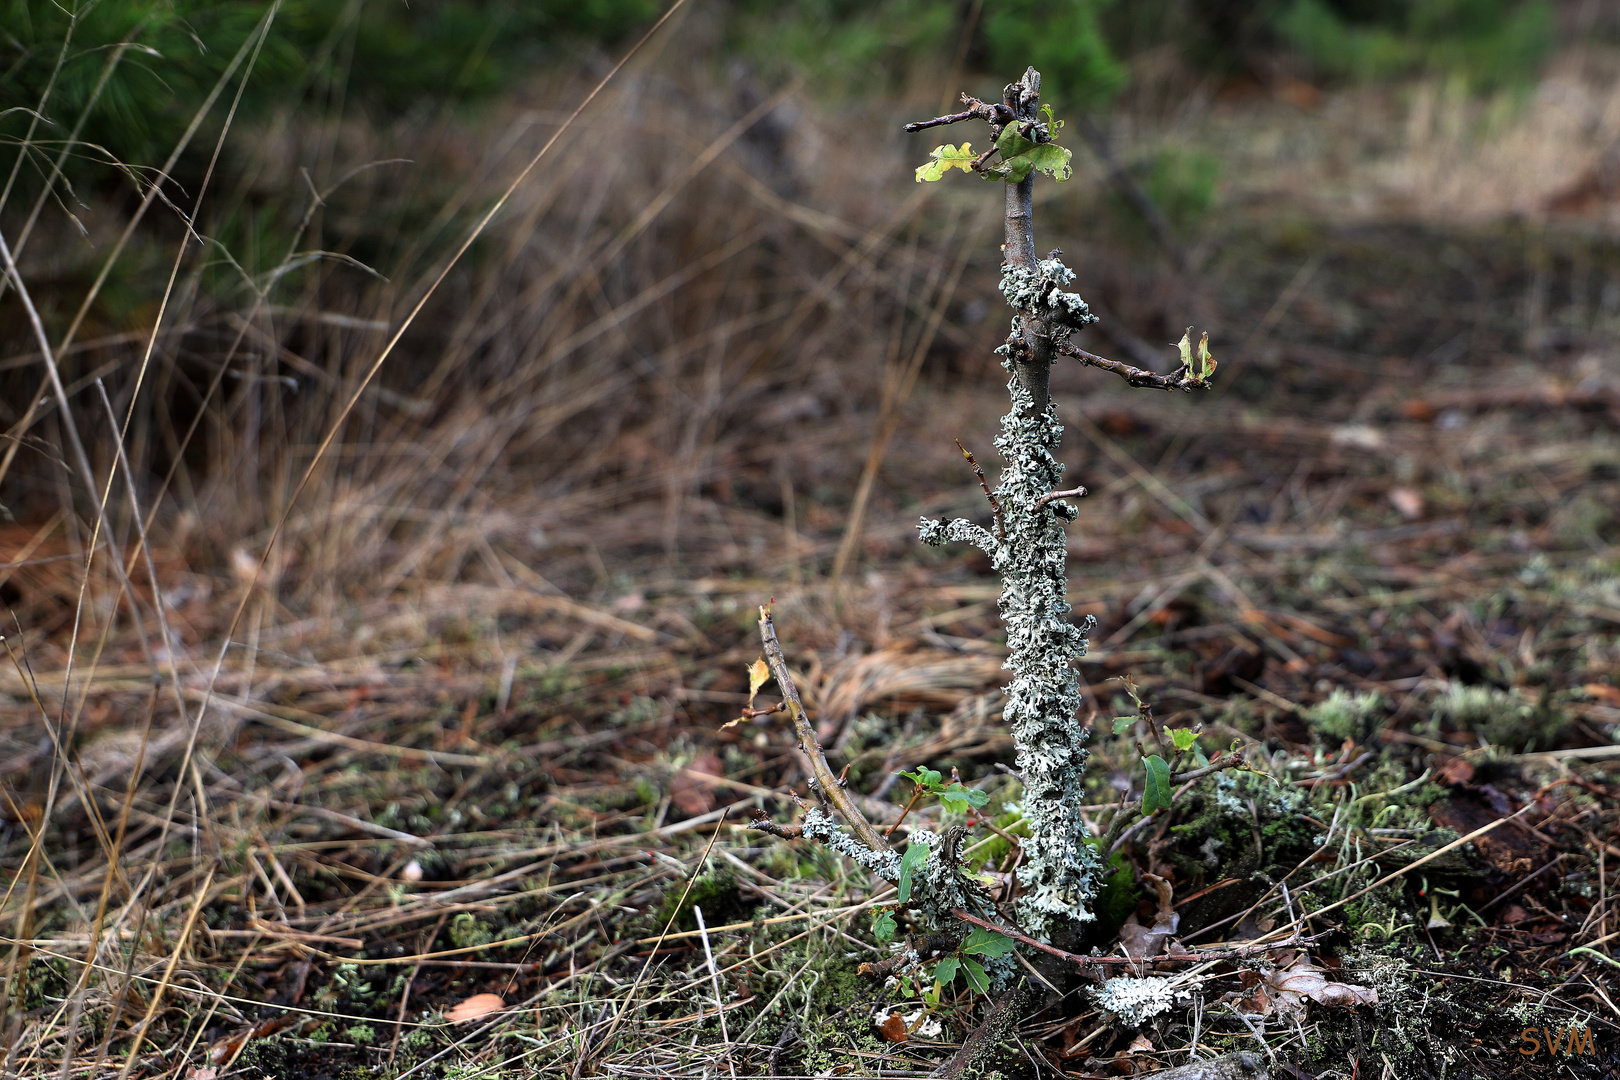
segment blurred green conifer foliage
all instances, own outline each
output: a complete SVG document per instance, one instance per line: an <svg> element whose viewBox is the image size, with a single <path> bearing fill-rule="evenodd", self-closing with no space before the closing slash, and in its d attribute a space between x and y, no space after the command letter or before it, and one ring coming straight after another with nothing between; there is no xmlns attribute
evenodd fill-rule
<svg viewBox="0 0 1620 1080"><path fill-rule="evenodd" d="M284 0L242 101L246 117L264 109L346 101L370 111L395 115L492 94L571 44L609 42L639 30L663 9L659 0L447 0L408 5L397 0ZM49 122L34 132L44 154L74 126L117 43L131 41L139 47L125 51L80 137L120 161L145 165L161 162L210 88L271 6L270 0L0 0L0 141L15 145L55 74L44 115ZM84 149L68 176L83 175L83 162L105 157Z"/></svg>
<svg viewBox="0 0 1620 1080"><path fill-rule="evenodd" d="M1270 21L1281 39L1299 50L1311 66L1321 74L1363 80L1387 79L1426 71L1461 77L1477 90L1527 85L1555 43L1554 6L1546 0L1289 0Z"/></svg>

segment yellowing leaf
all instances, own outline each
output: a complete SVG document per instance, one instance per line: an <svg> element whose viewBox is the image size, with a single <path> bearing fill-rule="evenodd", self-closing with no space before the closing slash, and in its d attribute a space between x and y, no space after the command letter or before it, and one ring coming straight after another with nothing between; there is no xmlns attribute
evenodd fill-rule
<svg viewBox="0 0 1620 1080"><path fill-rule="evenodd" d="M964 142L959 149L948 144L935 148L931 153L932 161L917 168L915 173L917 182L940 180L946 172L954 168L959 168L966 172L972 172L971 165L976 156L972 149L971 144Z"/></svg>
<svg viewBox="0 0 1620 1080"><path fill-rule="evenodd" d="M748 669L750 690L749 701L749 708L753 707L754 698L770 677L770 669L762 656Z"/></svg>
<svg viewBox="0 0 1620 1080"><path fill-rule="evenodd" d="M1198 347L1197 356L1200 365L1195 376L1201 380L1209 378L1215 372L1216 362L1211 355L1208 345L1208 334L1206 331L1201 337Z"/></svg>

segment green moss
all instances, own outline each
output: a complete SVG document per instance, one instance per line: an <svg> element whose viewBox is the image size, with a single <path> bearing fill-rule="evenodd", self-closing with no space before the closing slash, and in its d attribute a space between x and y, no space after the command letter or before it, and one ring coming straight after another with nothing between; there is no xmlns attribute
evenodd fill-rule
<svg viewBox="0 0 1620 1080"><path fill-rule="evenodd" d="M1357 742L1365 740L1382 712L1383 698L1376 692L1356 695L1341 689L1334 689L1328 698L1311 707L1305 714L1305 718L1313 730L1335 745L1347 738Z"/></svg>
<svg viewBox="0 0 1620 1080"><path fill-rule="evenodd" d="M1570 719L1562 710L1555 707L1547 694L1535 701L1518 686L1505 690L1490 686L1466 686L1452 683L1433 703L1433 718L1436 723L1448 722L1457 729L1476 733L1492 744L1517 752L1523 751L1532 744L1543 747L1552 745Z"/></svg>
<svg viewBox="0 0 1620 1080"><path fill-rule="evenodd" d="M674 917L676 930L696 930L698 925L691 909L701 907L704 913L705 924L711 927L747 918L751 912L743 899L735 878L728 870L714 868L698 877L687 892L685 881L671 884L655 919L659 931Z"/></svg>
<svg viewBox="0 0 1620 1080"><path fill-rule="evenodd" d="M471 912L461 912L452 918L449 928L449 936L456 948L467 948L487 944L493 939L490 927L480 921Z"/></svg>

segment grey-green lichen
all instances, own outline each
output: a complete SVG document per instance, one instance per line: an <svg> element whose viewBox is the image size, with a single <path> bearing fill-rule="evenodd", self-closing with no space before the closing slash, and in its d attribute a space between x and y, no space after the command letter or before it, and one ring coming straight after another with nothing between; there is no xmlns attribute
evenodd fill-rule
<svg viewBox="0 0 1620 1080"><path fill-rule="evenodd" d="M1037 271L1009 265L1004 267L1000 287L1003 296L1014 309L1056 321L1071 329L1078 329L1097 321L1086 303L1078 294L1064 291L1061 286L1071 284L1076 276L1057 257L1037 262Z"/></svg>
<svg viewBox="0 0 1620 1080"><path fill-rule="evenodd" d="M958 908L983 909L982 897L970 896L973 884L961 871L958 857L945 849L955 846L937 834L919 830L909 834L908 844L921 844L929 849L928 858L912 873L909 903L927 929L942 930L961 926L951 911ZM819 808L810 808L801 823L802 837L820 843L860 865L884 881L897 882L901 875L901 855L890 849L875 850L867 847L837 824L831 816Z"/></svg>
<svg viewBox="0 0 1620 1080"><path fill-rule="evenodd" d="M954 539L972 543L989 553L1003 584L999 605L1010 652L1004 666L1015 673L1003 712L1017 746L1017 763L1025 785L1024 809L1030 832L1018 876L1023 889L1017 907L1021 929L1046 941L1059 930L1094 918L1088 904L1096 890L1098 863L1078 808L1084 803L1085 731L1077 716L1082 701L1072 663L1085 653L1091 616L1079 627L1072 622L1067 598L1067 544L1062 524L1073 517L1073 508L1061 502L1040 500L1059 488L1064 467L1053 456L1061 442L1062 426L1050 401L1038 414L1029 393L1016 376L1007 384L1012 401L995 444L1005 463L996 493L1002 513L1002 539L969 521L922 521L918 530L923 542L937 545ZM1026 311L1058 305L1072 307L1055 286L1073 278L1054 258L1042 264L1039 276L1014 267L1003 268L1002 291L1010 302ZM1012 371L1010 351L1002 350L1003 366Z"/></svg>
<svg viewBox="0 0 1620 1080"><path fill-rule="evenodd" d="M898 880L900 873L900 856L892 850L876 850L869 848L847 832L829 815L818 808L811 808L805 815L801 826L803 838L819 842L862 866L884 880L893 882Z"/></svg>
<svg viewBox="0 0 1620 1080"><path fill-rule="evenodd" d="M1149 1019L1172 1008L1176 1000L1189 998L1190 994L1186 989L1176 989L1170 980L1160 977L1118 977L1107 980L1095 993L1097 1004L1129 1027L1139 1027Z"/></svg>

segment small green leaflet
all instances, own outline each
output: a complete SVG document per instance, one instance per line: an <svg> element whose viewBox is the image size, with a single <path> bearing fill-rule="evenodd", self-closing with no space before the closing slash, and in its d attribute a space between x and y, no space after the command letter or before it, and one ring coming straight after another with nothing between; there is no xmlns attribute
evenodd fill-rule
<svg viewBox="0 0 1620 1080"><path fill-rule="evenodd" d="M941 803L946 809L955 812L966 813L969 809L985 805L989 800L989 794L983 791L966 787L959 782L955 782L948 787L941 789L937 793Z"/></svg>
<svg viewBox="0 0 1620 1080"><path fill-rule="evenodd" d="M1068 180L1072 175L1070 160L1072 156L1071 151L1055 144L1031 145L1031 149L1010 158L1004 158L1002 162L992 167L984 169L982 174L990 178L998 178L1014 183L1021 182L1033 171L1045 172L1060 182Z"/></svg>
<svg viewBox="0 0 1620 1080"><path fill-rule="evenodd" d="M873 920L872 929L873 936L879 941L886 942L892 939L897 929L896 919L891 911L883 911Z"/></svg>
<svg viewBox="0 0 1620 1080"><path fill-rule="evenodd" d="M989 980L984 968L977 962L971 959L963 959L961 963L963 971L967 977L969 983L974 990L980 993L988 993L989 987Z"/></svg>
<svg viewBox="0 0 1620 1080"><path fill-rule="evenodd" d="M1113 723L1113 730L1115 734L1122 734L1130 728L1139 718L1135 715L1115 717Z"/></svg>
<svg viewBox="0 0 1620 1080"><path fill-rule="evenodd" d="M902 773L901 775L911 780L918 786L926 789L936 787L941 783L943 778L941 772L923 767L912 773Z"/></svg>
<svg viewBox="0 0 1620 1080"><path fill-rule="evenodd" d="M911 842L902 858L898 886L898 901L905 904L910 899L913 873L924 865L930 853L928 845L918 842Z"/></svg>
<svg viewBox="0 0 1620 1080"><path fill-rule="evenodd" d="M955 957L946 957L938 962L934 970L935 979L941 986L947 986L955 979L961 962Z"/></svg>
<svg viewBox="0 0 1620 1080"><path fill-rule="evenodd" d="M954 168L959 168L966 172L972 172L971 164L977 155L972 151L971 144L964 142L959 149L948 144L935 148L931 153L932 161L917 168L915 172L917 182L936 181L942 178L944 174Z"/></svg>
<svg viewBox="0 0 1620 1080"><path fill-rule="evenodd" d="M975 928L962 943L960 950L963 954L991 957L1000 957L1011 951L1016 946L1012 939L1000 933L982 928Z"/></svg>
<svg viewBox="0 0 1620 1080"><path fill-rule="evenodd" d="M1022 182L1034 171L1044 172L1061 182L1072 177L1071 151L1052 143L1037 144L1020 134L1016 126L1008 124L996 142L1003 160L981 168L980 175L987 180L1003 180L1014 183ZM915 172L917 182L937 181L952 169L960 168L965 172L972 172L972 163L977 157L968 142L957 148L947 144L931 151L931 161L917 168Z"/></svg>
<svg viewBox="0 0 1620 1080"><path fill-rule="evenodd" d="M1142 800L1142 813L1146 816L1171 805L1170 777L1168 763L1159 755L1153 755L1144 759L1146 770L1146 778Z"/></svg>
<svg viewBox="0 0 1620 1080"><path fill-rule="evenodd" d="M1170 733L1176 749L1183 752L1190 750L1196 745L1197 737L1196 733L1189 729L1171 729Z"/></svg>

